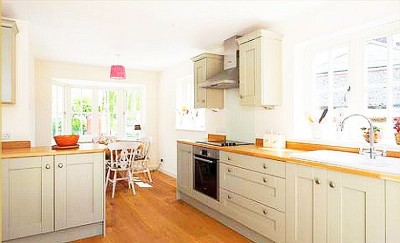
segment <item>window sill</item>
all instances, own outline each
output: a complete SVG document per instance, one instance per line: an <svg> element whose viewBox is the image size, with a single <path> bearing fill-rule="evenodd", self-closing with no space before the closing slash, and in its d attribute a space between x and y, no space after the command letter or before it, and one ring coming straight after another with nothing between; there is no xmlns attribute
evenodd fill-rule
<svg viewBox="0 0 400 243"><path fill-rule="evenodd" d="M180 131L195 132L206 132L206 131L205 127L204 129L200 129L184 128L175 128L175 130Z"/></svg>
<svg viewBox="0 0 400 243"><path fill-rule="evenodd" d="M360 148L361 146L364 148L368 148L369 146L370 145L365 142L341 141L336 140L320 139L312 139L306 138L308 139L300 138L289 138L288 141L293 142L305 143L316 144L326 145L331 146L335 146L351 148ZM374 144L377 149L384 149L388 151L393 151L400 152L400 145L390 144L380 143L376 143Z"/></svg>

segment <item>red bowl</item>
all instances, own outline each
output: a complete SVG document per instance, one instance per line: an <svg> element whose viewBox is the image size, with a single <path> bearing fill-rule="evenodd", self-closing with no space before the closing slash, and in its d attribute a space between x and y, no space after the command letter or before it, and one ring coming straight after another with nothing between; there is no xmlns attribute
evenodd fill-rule
<svg viewBox="0 0 400 243"><path fill-rule="evenodd" d="M59 147L63 147L76 145L79 139L79 135L60 135L58 136L54 136L54 139L56 143Z"/></svg>

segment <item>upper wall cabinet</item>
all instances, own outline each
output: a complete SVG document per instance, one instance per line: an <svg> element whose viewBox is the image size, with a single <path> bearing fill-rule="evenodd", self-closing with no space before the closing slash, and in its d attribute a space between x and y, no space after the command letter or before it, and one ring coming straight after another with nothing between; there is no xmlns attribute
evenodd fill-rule
<svg viewBox="0 0 400 243"><path fill-rule="evenodd" d="M218 108L220 109L224 107L224 91L215 89L208 89L200 88L199 85L207 79L215 75L223 70L223 56L209 53L204 53L191 59L194 63L194 108L208 108L213 109Z"/></svg>
<svg viewBox="0 0 400 243"><path fill-rule="evenodd" d="M15 21L8 20L2 19L2 104L15 104L16 100L16 35L18 32L17 26Z"/></svg>
<svg viewBox="0 0 400 243"><path fill-rule="evenodd" d="M242 37L237 40L239 47L239 74L240 82L239 86L240 92L240 104L244 106L257 106L272 107L277 105L281 105L282 95L282 60L281 35L265 30L258 30Z"/></svg>

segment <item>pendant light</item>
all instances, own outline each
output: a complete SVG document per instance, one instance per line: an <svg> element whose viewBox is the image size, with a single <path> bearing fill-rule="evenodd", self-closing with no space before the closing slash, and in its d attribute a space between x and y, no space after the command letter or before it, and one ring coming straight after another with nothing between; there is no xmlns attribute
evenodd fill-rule
<svg viewBox="0 0 400 243"><path fill-rule="evenodd" d="M126 79L126 75L125 68L123 65L112 65L111 67L110 74L110 78L113 79ZM120 57L118 56L120 55L116 54L117 57Z"/></svg>

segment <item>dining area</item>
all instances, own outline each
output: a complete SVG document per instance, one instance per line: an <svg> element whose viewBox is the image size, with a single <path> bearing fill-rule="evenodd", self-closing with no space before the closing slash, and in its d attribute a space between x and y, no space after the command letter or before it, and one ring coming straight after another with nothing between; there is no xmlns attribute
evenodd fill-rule
<svg viewBox="0 0 400 243"><path fill-rule="evenodd" d="M117 137L111 136L101 136L92 138L92 143L98 144L102 144L106 146L105 153L105 180L104 193L107 194L107 188L111 187L111 198L115 198L115 193L117 189L117 184L123 184L124 187L128 187L134 197L138 191L134 187L152 188L153 181L150 169L148 165L150 162L149 154L151 147L152 137L144 137L140 139L117 139Z"/></svg>

